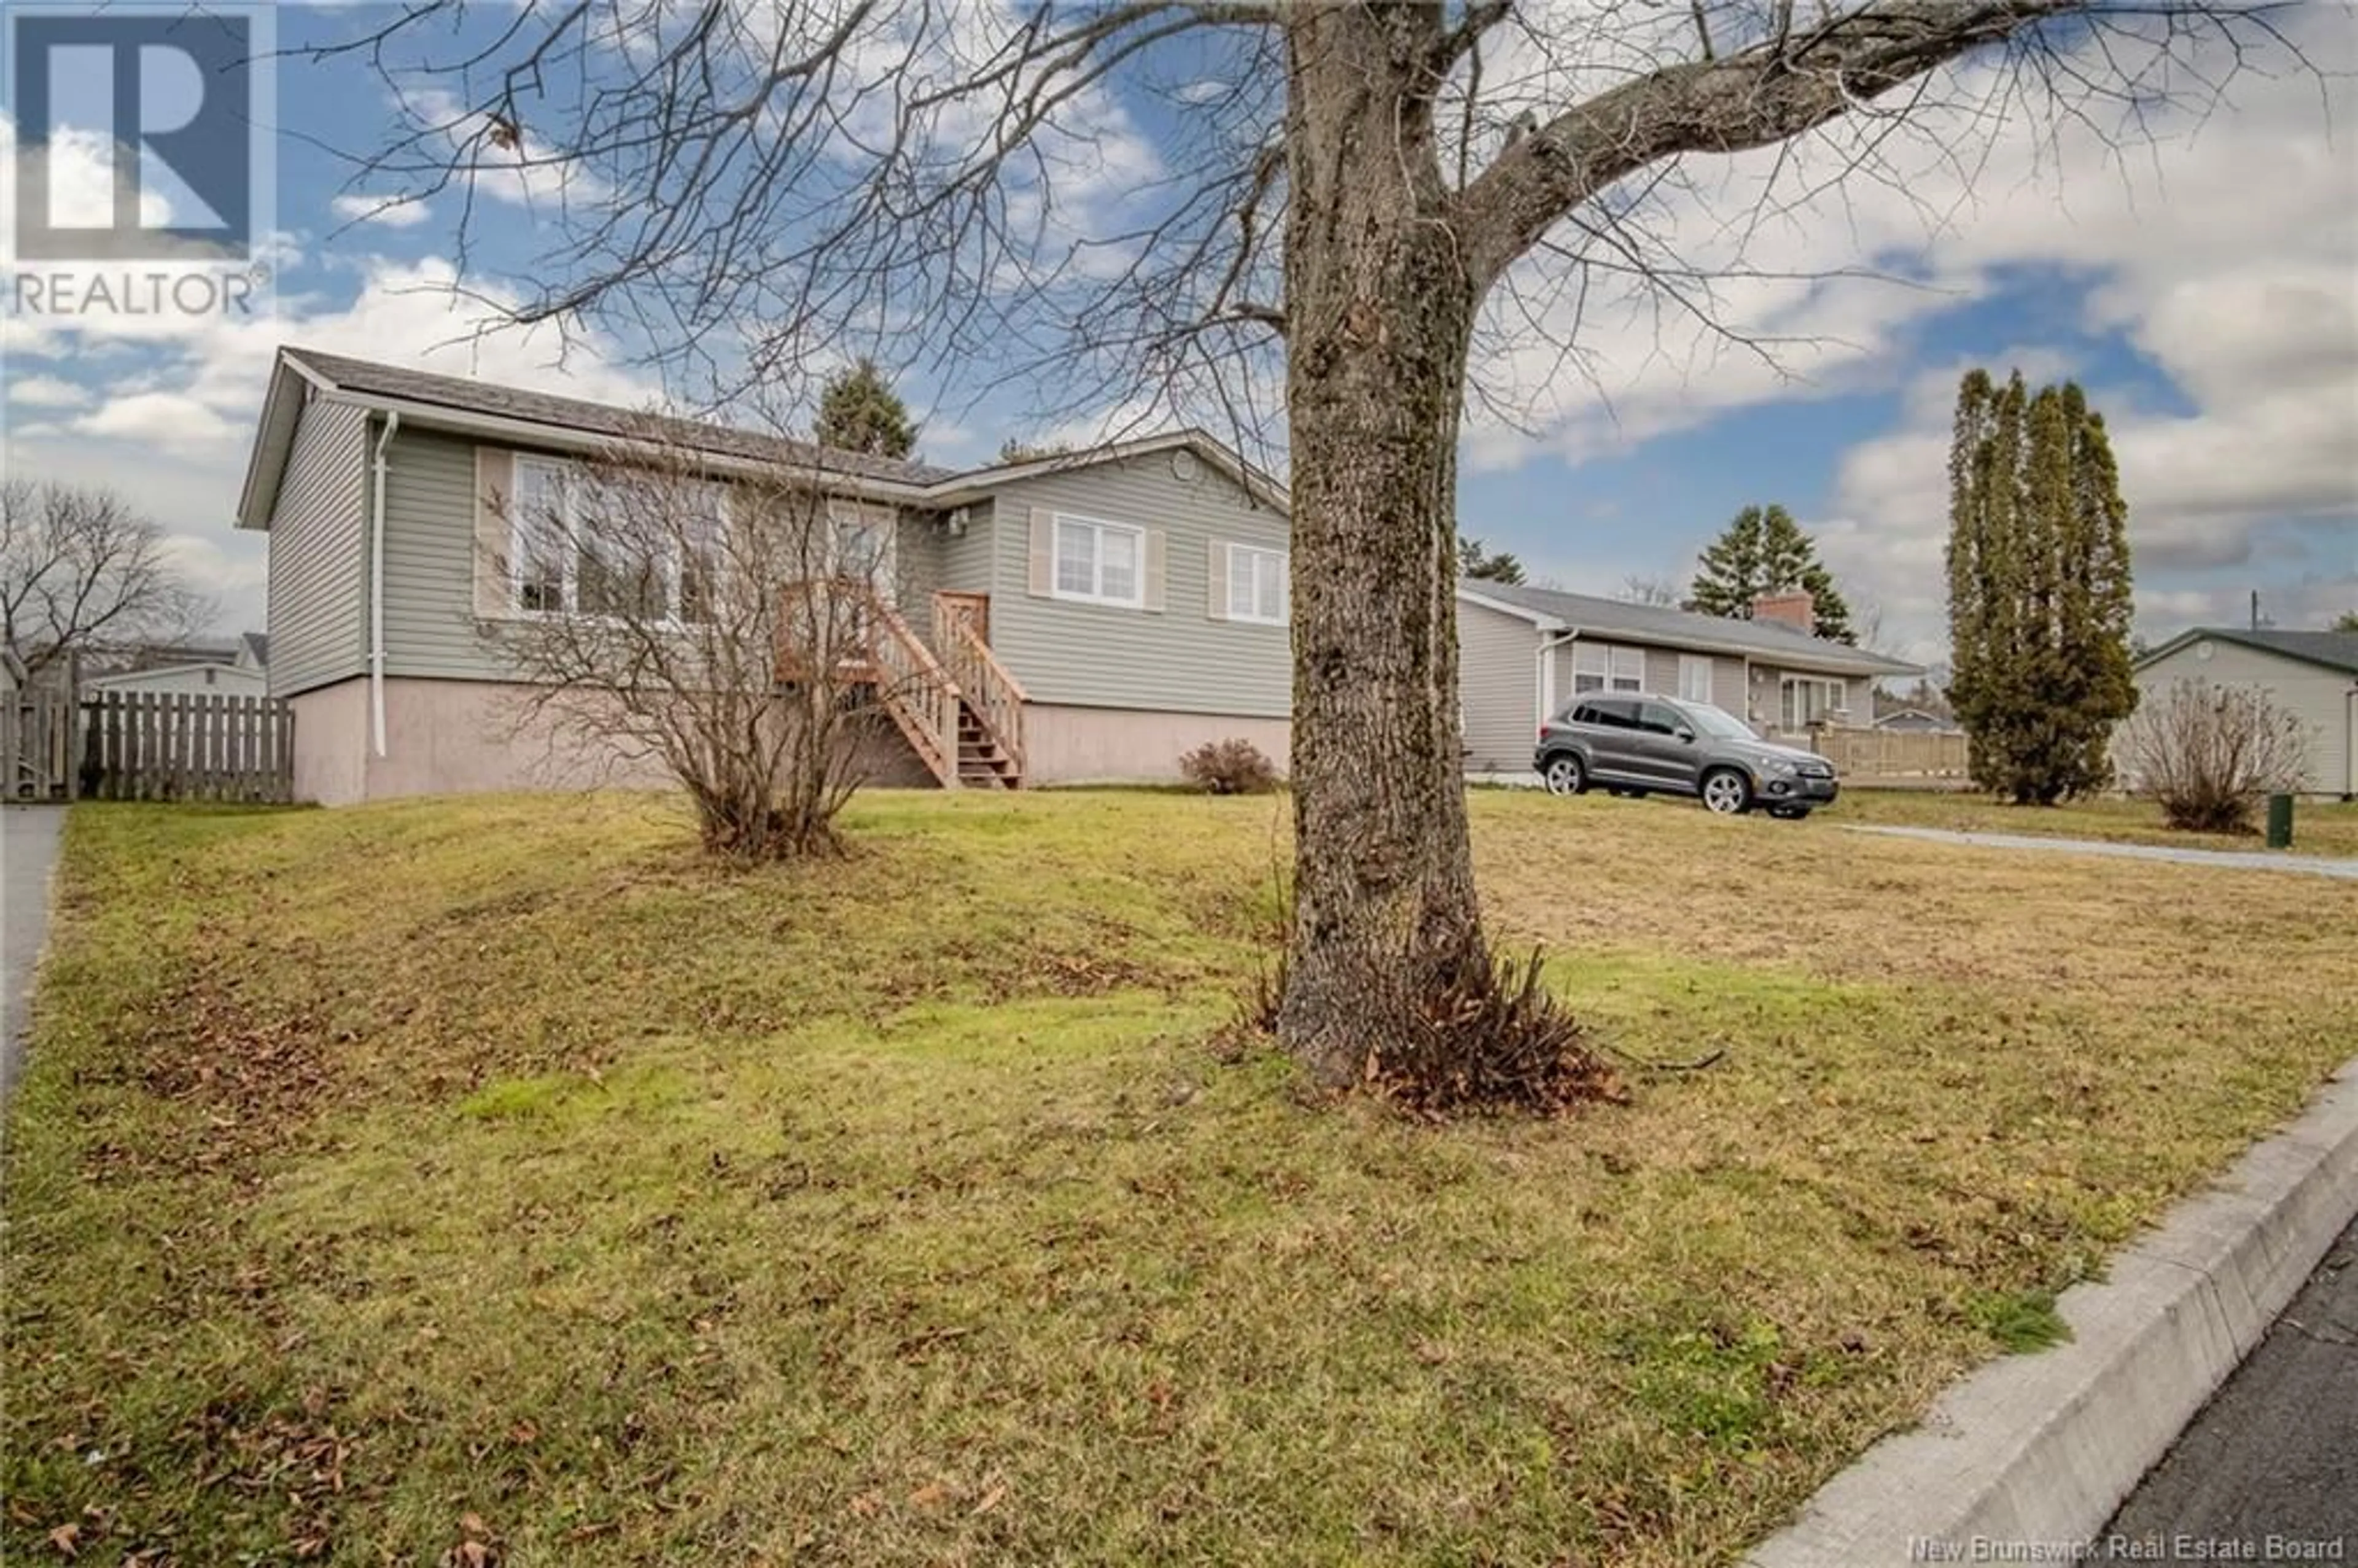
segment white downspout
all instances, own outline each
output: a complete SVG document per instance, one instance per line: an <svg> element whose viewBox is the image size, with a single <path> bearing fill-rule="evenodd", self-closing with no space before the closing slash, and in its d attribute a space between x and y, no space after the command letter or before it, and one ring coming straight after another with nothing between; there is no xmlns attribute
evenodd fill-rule
<svg viewBox="0 0 2358 1568"><path fill-rule="evenodd" d="M1575 642L1581 634L1579 628L1569 628L1550 638L1543 638L1536 653L1535 694L1538 708L1534 723L1534 732L1552 718L1556 697L1552 654L1558 647Z"/></svg>
<svg viewBox="0 0 2358 1568"><path fill-rule="evenodd" d="M370 564L370 670L373 753L380 758L386 755L384 686L385 645L384 599L384 537L389 445L399 426L399 412L389 409L373 457Z"/></svg>

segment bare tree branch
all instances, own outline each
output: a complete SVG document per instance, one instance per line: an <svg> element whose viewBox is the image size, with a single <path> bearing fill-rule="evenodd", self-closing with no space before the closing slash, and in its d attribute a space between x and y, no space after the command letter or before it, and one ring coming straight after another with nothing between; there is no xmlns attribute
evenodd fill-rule
<svg viewBox="0 0 2358 1568"><path fill-rule="evenodd" d="M0 642L37 672L74 654L104 653L186 638L208 624L218 608L211 599L190 587L169 557L163 529L111 491L73 487L14 477L0 481Z"/></svg>
<svg viewBox="0 0 2358 1568"><path fill-rule="evenodd" d="M1567 109L1505 151L1462 197L1468 264L1478 279L1495 278L1554 224L1606 189L1660 159L1688 152L1728 154L1782 142L1868 103L1942 63L2086 6L2089 0L1873 0L1835 16L1795 44L1775 35L1725 58L1713 58L1704 34L1704 58L1656 70Z"/></svg>

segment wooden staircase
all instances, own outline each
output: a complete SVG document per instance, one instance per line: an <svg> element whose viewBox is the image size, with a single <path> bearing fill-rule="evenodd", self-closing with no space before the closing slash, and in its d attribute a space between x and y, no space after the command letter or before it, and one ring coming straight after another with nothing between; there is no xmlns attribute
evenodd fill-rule
<svg viewBox="0 0 2358 1568"><path fill-rule="evenodd" d="M1020 766L1001 744L970 705L961 698L959 705L957 775L959 787L1020 788L1022 781Z"/></svg>
<svg viewBox="0 0 2358 1568"><path fill-rule="evenodd" d="M942 651L938 657L892 605L877 602L869 622L870 657L878 697L921 761L944 788L1018 789L1024 783L1023 690L998 660L960 604L936 599L935 622Z"/></svg>

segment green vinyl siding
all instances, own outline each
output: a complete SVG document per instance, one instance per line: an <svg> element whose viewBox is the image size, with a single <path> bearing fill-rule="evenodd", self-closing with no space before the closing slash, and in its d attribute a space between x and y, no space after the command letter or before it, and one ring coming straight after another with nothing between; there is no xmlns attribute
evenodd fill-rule
<svg viewBox="0 0 2358 1568"><path fill-rule="evenodd" d="M387 675L394 676L490 679L510 678L513 673L490 640L481 634L474 612L475 443L460 437L406 428L396 431L390 450L385 500L384 596Z"/></svg>
<svg viewBox="0 0 2358 1568"><path fill-rule="evenodd" d="M1290 536L1285 514L1253 501L1243 489L1200 458L1187 478L1175 471L1171 453L1165 452L1011 483L997 492L991 508L977 507L950 562L947 587L966 587L976 557L988 558L991 633L995 649L1034 702L1052 704L1280 718L1290 714L1291 652L1287 627L1218 620L1212 614L1211 557L1215 542L1283 551ZM1160 612L1033 595L1030 590L1031 515L1035 509L1163 533L1163 608Z"/></svg>
<svg viewBox="0 0 2358 1568"><path fill-rule="evenodd" d="M268 533L267 624L272 638L270 689L286 697L362 673L365 662L363 510L368 420L362 407L314 399L300 412Z"/></svg>

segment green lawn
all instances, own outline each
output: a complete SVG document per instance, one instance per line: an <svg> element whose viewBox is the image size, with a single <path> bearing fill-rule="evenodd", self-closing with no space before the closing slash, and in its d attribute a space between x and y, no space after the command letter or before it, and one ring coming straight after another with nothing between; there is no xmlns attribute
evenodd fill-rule
<svg viewBox="0 0 2358 1568"><path fill-rule="evenodd" d="M1866 789L1848 790L1819 820L1914 826L1952 829L2064 837L2247 851L2264 847L2258 834L2236 836L2181 832L2165 827L2158 806L2149 800L2111 797L2051 807L2017 806L1977 793ZM2342 857L2358 856L2358 804L2331 801L2302 801L2296 804L2293 851Z"/></svg>
<svg viewBox="0 0 2358 1568"><path fill-rule="evenodd" d="M468 1540L521 1563L1723 1563L1964 1366L2048 1332L2047 1297L2299 1104L2358 1041L2332 1000L2358 959L2358 890L2318 879L1993 854L1643 803L1485 791L1473 800L1486 903L1499 932L1551 945L1552 979L1616 1047L1649 1058L1728 1052L1704 1073L1631 1076L1635 1102L1563 1121L1411 1126L1371 1107L1306 1104L1283 1060L1213 1042L1260 952L1286 835L1278 804L1145 794L863 797L848 861L722 877L696 862L680 814L656 797L504 798L309 813L84 806L70 822L59 921L8 1141L0 1432L5 1561L283 1562L436 1564Z"/></svg>

